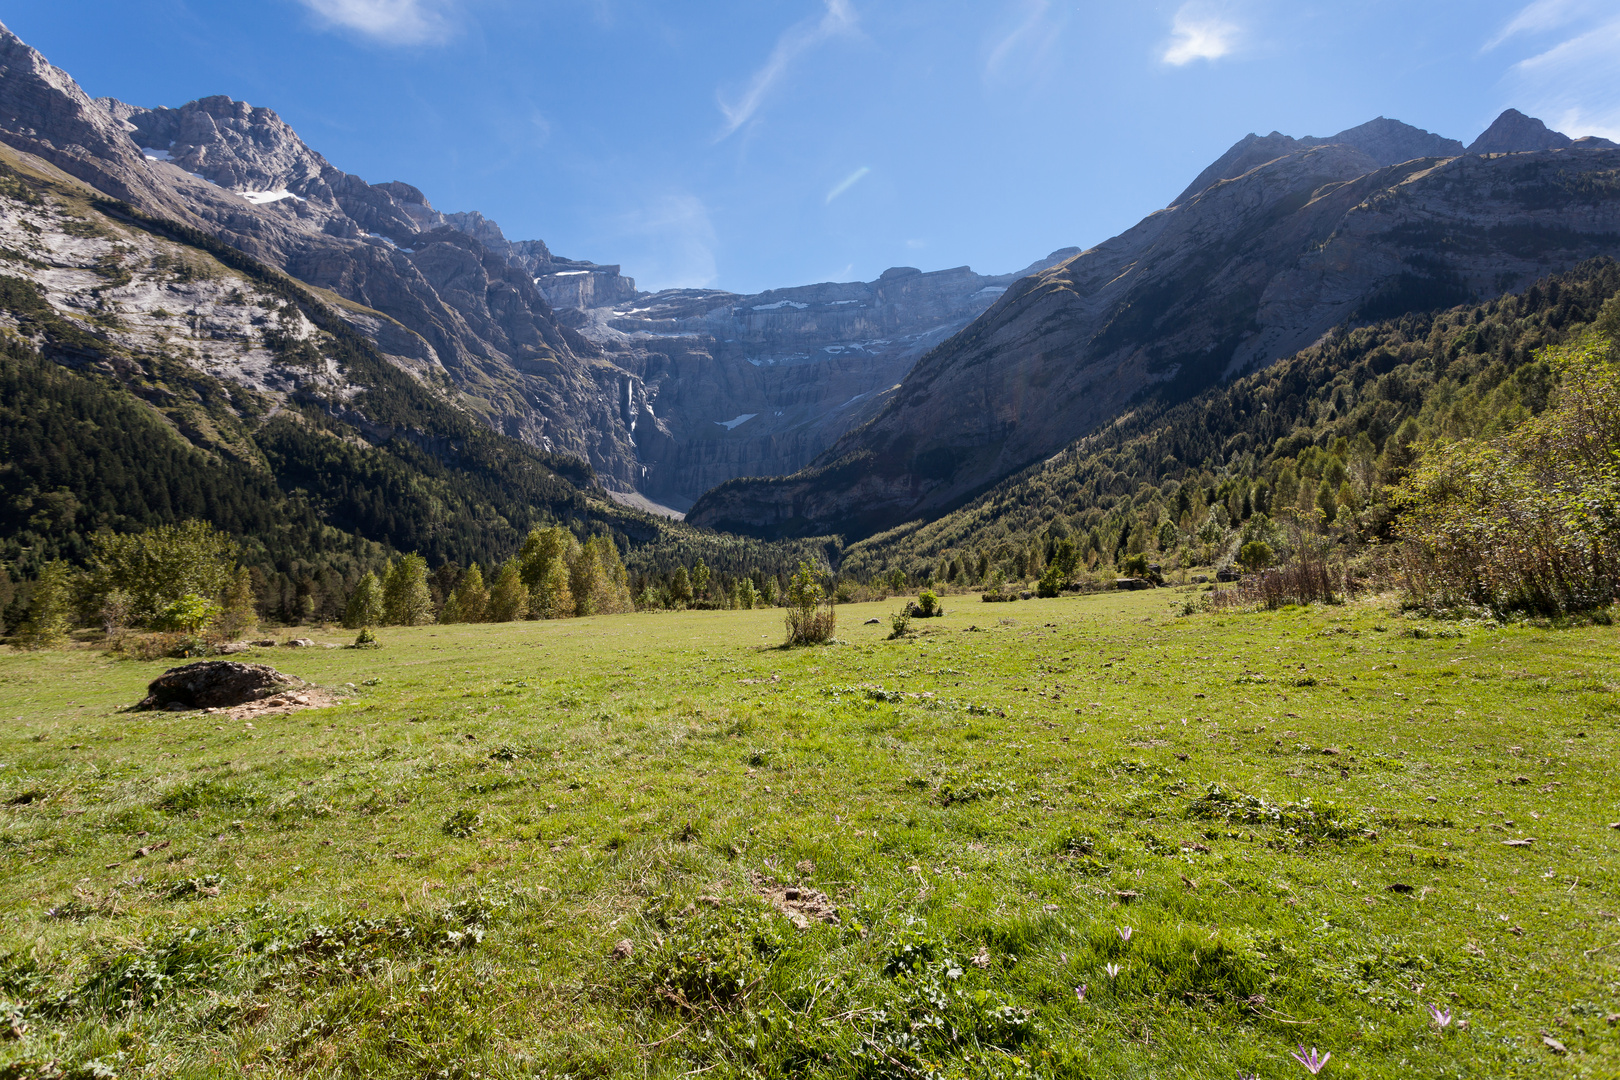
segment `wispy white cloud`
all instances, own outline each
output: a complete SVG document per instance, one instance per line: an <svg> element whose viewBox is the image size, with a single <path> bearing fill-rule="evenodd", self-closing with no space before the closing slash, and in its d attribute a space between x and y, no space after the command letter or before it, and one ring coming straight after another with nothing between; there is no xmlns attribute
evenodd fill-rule
<svg viewBox="0 0 1620 1080"><path fill-rule="evenodd" d="M986 58L984 74L987 80L998 81L1015 72L1032 72L1038 75L1051 70L1055 44L1066 21L1067 10L1054 12L1051 0L1022 0L1023 17L1007 32L998 39Z"/></svg>
<svg viewBox="0 0 1620 1080"><path fill-rule="evenodd" d="M1182 66L1200 59L1213 61L1229 54L1236 48L1242 29L1222 15L1219 10L1197 0L1191 0L1178 10L1172 21L1171 39L1162 55L1163 62L1175 66Z"/></svg>
<svg viewBox="0 0 1620 1080"><path fill-rule="evenodd" d="M399 45L420 44L448 36L452 29L446 0L299 0L326 25L353 31L382 43Z"/></svg>
<svg viewBox="0 0 1620 1080"><path fill-rule="evenodd" d="M852 188L870 173L871 169L866 166L861 166L833 187L828 193L825 200L826 204L829 204Z"/></svg>
<svg viewBox="0 0 1620 1080"><path fill-rule="evenodd" d="M715 253L717 235L707 208L701 199L687 194L668 194L654 198L619 221L619 231L625 242L625 263L637 268L636 276L641 287L655 291L666 288L697 288L711 286L718 277Z"/></svg>
<svg viewBox="0 0 1620 1080"><path fill-rule="evenodd" d="M733 102L720 95L718 103L725 120L719 139L728 137L752 119L774 87L801 54L833 38L854 32L857 22L856 15L848 0L824 0L825 10L820 17L806 20L791 27L781 35L765 65L755 72L743 94Z"/></svg>
<svg viewBox="0 0 1620 1080"><path fill-rule="evenodd" d="M1593 10L1594 4L1589 0L1535 0L1519 11L1481 50L1488 51L1496 48L1511 38L1523 34L1545 33L1565 27L1587 15Z"/></svg>
<svg viewBox="0 0 1620 1080"><path fill-rule="evenodd" d="M1546 50L1513 65L1505 82L1515 104L1570 136L1597 135L1620 141L1620 80L1616 80L1614 58L1620 54L1620 15L1611 15L1607 19Z"/></svg>

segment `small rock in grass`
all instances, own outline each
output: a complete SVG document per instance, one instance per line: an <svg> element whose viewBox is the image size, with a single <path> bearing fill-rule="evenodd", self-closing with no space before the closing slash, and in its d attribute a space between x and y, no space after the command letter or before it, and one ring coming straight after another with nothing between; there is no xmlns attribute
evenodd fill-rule
<svg viewBox="0 0 1620 1080"><path fill-rule="evenodd" d="M1510 839L1502 842L1504 846L1527 847L1533 844L1535 838L1527 837L1525 838Z"/></svg>
<svg viewBox="0 0 1620 1080"><path fill-rule="evenodd" d="M1559 1040L1549 1035L1542 1035L1542 1043L1551 1051L1556 1054L1561 1055L1567 1054L1567 1047Z"/></svg>
<svg viewBox="0 0 1620 1080"><path fill-rule="evenodd" d="M875 625L880 623L879 619L874 617L869 619L865 621L864 625Z"/></svg>
<svg viewBox="0 0 1620 1080"><path fill-rule="evenodd" d="M634 950L634 944L629 938L619 940L614 946L611 953L611 957L616 960L628 959L633 956Z"/></svg>

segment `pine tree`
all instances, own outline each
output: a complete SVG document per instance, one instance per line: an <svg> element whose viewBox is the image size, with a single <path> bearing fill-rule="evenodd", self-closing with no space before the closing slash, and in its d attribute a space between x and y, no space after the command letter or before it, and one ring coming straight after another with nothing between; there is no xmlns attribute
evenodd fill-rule
<svg viewBox="0 0 1620 1080"><path fill-rule="evenodd" d="M674 574L668 589L672 606L679 606L683 607L691 603L693 596L693 592L689 575L685 566L678 566Z"/></svg>

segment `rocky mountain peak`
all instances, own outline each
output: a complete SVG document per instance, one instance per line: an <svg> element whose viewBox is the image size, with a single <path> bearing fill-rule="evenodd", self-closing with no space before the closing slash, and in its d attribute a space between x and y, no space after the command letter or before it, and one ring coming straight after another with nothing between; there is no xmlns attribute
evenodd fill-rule
<svg viewBox="0 0 1620 1080"><path fill-rule="evenodd" d="M1514 153L1569 148L1575 142L1564 134L1550 129L1539 119L1528 116L1509 107L1468 147L1468 154Z"/></svg>
<svg viewBox="0 0 1620 1080"><path fill-rule="evenodd" d="M0 135L8 144L42 158L63 171L123 200L173 211L178 209L149 183L140 153L119 119L95 103L68 73L54 66L4 26L0 24Z"/></svg>
<svg viewBox="0 0 1620 1080"><path fill-rule="evenodd" d="M1454 157L1466 152L1463 144L1457 140L1447 138L1396 120L1380 116L1373 120L1320 141L1307 136L1302 142L1309 144L1326 143L1352 146L1371 157L1382 167L1420 158L1435 158Z"/></svg>
<svg viewBox="0 0 1620 1080"><path fill-rule="evenodd" d="M1260 166L1297 152L1332 145L1349 147L1367 157L1371 168L1382 167L1420 158L1457 156L1465 152L1462 142L1443 137L1400 121L1380 116L1376 119L1325 138L1307 136L1297 139L1275 131L1265 136L1248 134L1201 173L1171 204L1178 205L1223 180L1235 179Z"/></svg>
<svg viewBox="0 0 1620 1080"><path fill-rule="evenodd" d="M407 183L399 181L391 181L371 185L375 188L388 194L402 205L408 205L419 206L429 210L433 209L424 193L419 189Z"/></svg>
<svg viewBox="0 0 1620 1080"><path fill-rule="evenodd" d="M312 194L326 195L323 178L332 168L326 160L306 146L296 132L272 110L218 95L199 99L176 108L141 109L111 102L107 111L130 127L130 135L148 155L171 162L218 185L236 191L267 192L288 191L307 197Z"/></svg>

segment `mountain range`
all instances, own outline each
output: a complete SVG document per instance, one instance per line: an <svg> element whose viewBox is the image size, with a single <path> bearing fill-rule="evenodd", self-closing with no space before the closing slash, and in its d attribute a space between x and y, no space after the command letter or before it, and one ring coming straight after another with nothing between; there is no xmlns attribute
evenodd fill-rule
<svg viewBox="0 0 1620 1080"><path fill-rule="evenodd" d="M1173 204L1116 237L1020 280L974 323L921 358L873 418L845 435L806 469L782 478L729 480L698 500L687 519L714 528L765 536L840 534L851 539L945 512L1151 398L1179 401L1223 379L1297 353L1333 329L1497 296L1596 256L1620 254L1620 149L1603 139L1571 140L1510 109L1469 147L1384 118L1323 140L1249 135L1201 175Z"/></svg>
<svg viewBox="0 0 1620 1080"><path fill-rule="evenodd" d="M18 167L55 169L153 221L172 222L290 276L420 389L499 435L590 465L583 481L630 505L753 536L867 535L900 522L941 513L1152 397L1175 400L1306 347L1334 327L1495 296L1596 255L1620 253L1620 149L1600 138L1571 139L1511 109L1469 146L1384 117L1326 138L1247 135L1207 169L1170 206L1095 248L1063 248L1013 274L894 267L872 282L814 284L747 295L695 288L644 293L618 266L557 257L541 239L513 241L479 212L443 213L406 181L368 182L329 163L273 111L215 95L169 109L89 97L68 74L0 26L0 140L20 155ZM290 314L271 328L281 348L256 351L253 315L236 327L213 296L191 330L193 362L227 386L321 394L325 410L373 441L400 429L376 418L336 366L288 364L290 343L325 340ZM143 347L170 346L152 274L120 286L69 282L12 240L9 271L34 282L61 312L113 305L124 328L96 333L148 333ZM210 350L196 335L212 319L231 345Z"/></svg>

